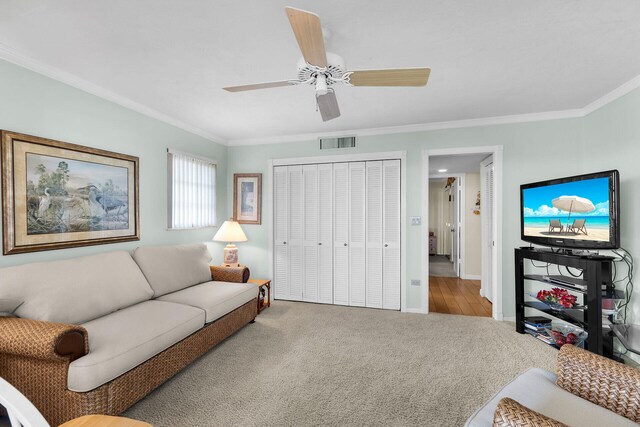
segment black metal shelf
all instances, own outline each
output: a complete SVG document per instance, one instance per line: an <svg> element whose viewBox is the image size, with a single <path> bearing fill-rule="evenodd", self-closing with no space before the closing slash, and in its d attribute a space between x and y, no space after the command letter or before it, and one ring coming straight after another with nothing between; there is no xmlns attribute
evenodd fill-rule
<svg viewBox="0 0 640 427"><path fill-rule="evenodd" d="M524 334L524 325L525 311L534 309L555 318L582 328L589 334L584 347L594 353L612 357L612 333L603 333L602 316L602 299L605 293L602 289L606 285L610 290L613 286L612 275L614 257L602 257L592 258L542 249L528 248L515 249L516 320L516 331ZM526 301L525 284L527 280L539 282L549 287L563 288L581 295L583 299L584 308L557 310L540 301ZM544 280L544 276L535 274L525 274L525 260L531 260L579 269L583 271L583 278L587 284L587 289L583 291L566 285Z"/></svg>

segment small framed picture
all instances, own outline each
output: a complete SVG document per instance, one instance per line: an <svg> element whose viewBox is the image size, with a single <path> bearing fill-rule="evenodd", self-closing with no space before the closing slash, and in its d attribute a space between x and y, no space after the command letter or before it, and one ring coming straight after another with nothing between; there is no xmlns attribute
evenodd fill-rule
<svg viewBox="0 0 640 427"><path fill-rule="evenodd" d="M261 209L262 187L262 174L257 173L253 174L234 174L234 206L233 217L238 223L247 224L261 224Z"/></svg>

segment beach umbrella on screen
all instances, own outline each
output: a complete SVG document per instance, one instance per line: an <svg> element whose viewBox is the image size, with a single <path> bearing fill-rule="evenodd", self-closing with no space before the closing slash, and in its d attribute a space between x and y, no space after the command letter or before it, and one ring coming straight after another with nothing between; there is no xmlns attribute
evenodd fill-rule
<svg viewBox="0 0 640 427"><path fill-rule="evenodd" d="M569 221L573 212L578 213L588 213L594 211L595 207L593 203L588 199L576 196L561 196L557 198L552 200L552 205L557 208L565 212L569 212L568 221Z"/></svg>

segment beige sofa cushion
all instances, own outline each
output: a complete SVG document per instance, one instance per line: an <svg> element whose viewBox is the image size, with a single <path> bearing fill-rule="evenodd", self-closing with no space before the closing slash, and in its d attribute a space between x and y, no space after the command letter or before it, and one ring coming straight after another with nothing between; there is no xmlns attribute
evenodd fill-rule
<svg viewBox="0 0 640 427"><path fill-rule="evenodd" d="M520 375L496 394L493 398L471 416L464 427L492 427L495 410L500 400L504 397L508 397L535 411L569 426L590 427L615 426L624 427L638 426L634 422L615 413L572 394L562 389L556 385L556 375L543 369L533 368Z"/></svg>
<svg viewBox="0 0 640 427"><path fill-rule="evenodd" d="M149 299L153 296L153 292L140 270L128 252L119 251L60 261L35 263L0 269L0 298L18 300L20 304L13 313L18 316L38 320L63 323L80 324Z"/></svg>
<svg viewBox="0 0 640 427"><path fill-rule="evenodd" d="M211 280L211 274L209 265L211 257L205 244L192 244L191 245L157 246L138 247L133 254L133 258L139 266L153 289L155 297L160 296Z"/></svg>
<svg viewBox="0 0 640 427"><path fill-rule="evenodd" d="M189 306L158 301L147 301L81 325L88 331L90 350L88 354L72 362L68 372L68 388L73 391L84 392L92 390L116 378L190 335L204 326L205 313L200 309Z"/></svg>
<svg viewBox="0 0 640 427"><path fill-rule="evenodd" d="M184 304L203 309L206 313L206 324L214 321L250 301L258 296L257 284L251 283L240 283L220 282L210 281L176 292L161 297L157 300Z"/></svg>

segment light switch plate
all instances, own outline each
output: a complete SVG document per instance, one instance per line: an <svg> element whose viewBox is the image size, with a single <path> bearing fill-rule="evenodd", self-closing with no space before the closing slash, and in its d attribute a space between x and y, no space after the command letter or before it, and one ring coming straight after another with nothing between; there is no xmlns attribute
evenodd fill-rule
<svg viewBox="0 0 640 427"><path fill-rule="evenodd" d="M419 286L417 287L421 286L421 281L419 280L411 280L411 286Z"/></svg>
<svg viewBox="0 0 640 427"><path fill-rule="evenodd" d="M419 216L415 216L411 217L411 225L416 226L422 225L421 224L421 217Z"/></svg>

